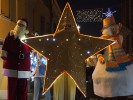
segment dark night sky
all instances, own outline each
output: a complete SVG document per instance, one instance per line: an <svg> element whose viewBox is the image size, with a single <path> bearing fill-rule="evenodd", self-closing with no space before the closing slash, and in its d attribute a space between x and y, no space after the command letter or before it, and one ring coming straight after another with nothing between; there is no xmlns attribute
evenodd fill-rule
<svg viewBox="0 0 133 100"><path fill-rule="evenodd" d="M120 1L122 0L57 0L59 5L62 11L65 6L66 2L69 2L70 5L74 14L74 15L76 19L76 11L82 9L90 9L103 8L103 12L106 12L107 10L107 8L111 8L112 11L117 11L114 15L116 19L116 22L119 22L120 18L120 11L119 6L120 8ZM87 34L95 36L100 36L101 34L100 30L102 29L102 22L89 22L85 23L81 22L83 23L79 22L81 23L76 23L81 26L81 30L80 28L81 33Z"/></svg>

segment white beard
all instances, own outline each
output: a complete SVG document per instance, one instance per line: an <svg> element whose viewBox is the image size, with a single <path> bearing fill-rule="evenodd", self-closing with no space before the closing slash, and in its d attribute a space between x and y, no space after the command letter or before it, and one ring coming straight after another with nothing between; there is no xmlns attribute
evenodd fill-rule
<svg viewBox="0 0 133 100"><path fill-rule="evenodd" d="M24 27L19 27L21 26L16 25L14 29L14 38L18 38L17 37L21 40L23 40L25 38L25 34L26 30Z"/></svg>
<svg viewBox="0 0 133 100"><path fill-rule="evenodd" d="M18 36L18 37L20 40L24 40L25 38L25 32L22 33L22 31Z"/></svg>

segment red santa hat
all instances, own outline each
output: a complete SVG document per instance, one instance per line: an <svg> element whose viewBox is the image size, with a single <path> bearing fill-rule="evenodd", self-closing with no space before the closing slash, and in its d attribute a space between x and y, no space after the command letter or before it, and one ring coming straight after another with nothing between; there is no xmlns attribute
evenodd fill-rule
<svg viewBox="0 0 133 100"><path fill-rule="evenodd" d="M27 23L26 22L22 20L18 20L17 23L17 24L21 24L25 26L26 27L27 27Z"/></svg>
<svg viewBox="0 0 133 100"><path fill-rule="evenodd" d="M21 20L20 18L17 22L17 24L22 24L20 25L26 26L26 29L28 27L28 23L27 19L23 18Z"/></svg>

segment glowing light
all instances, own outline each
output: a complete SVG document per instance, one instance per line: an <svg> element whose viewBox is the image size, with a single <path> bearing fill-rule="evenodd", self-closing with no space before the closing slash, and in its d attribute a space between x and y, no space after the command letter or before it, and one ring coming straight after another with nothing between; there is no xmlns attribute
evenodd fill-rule
<svg viewBox="0 0 133 100"><path fill-rule="evenodd" d="M42 64L46 65L47 64L47 60L44 58L41 59Z"/></svg>
<svg viewBox="0 0 133 100"><path fill-rule="evenodd" d="M107 17L105 18L113 16L113 13L117 12L115 11L112 12L109 7L108 10L106 13L102 13Z"/></svg>
<svg viewBox="0 0 133 100"><path fill-rule="evenodd" d="M55 37L54 39L53 37L53 41L56 41Z"/></svg>
<svg viewBox="0 0 133 100"><path fill-rule="evenodd" d="M49 41L49 38L45 39L48 41Z"/></svg>
<svg viewBox="0 0 133 100"><path fill-rule="evenodd" d="M90 54L90 51L87 51L87 54Z"/></svg>
<svg viewBox="0 0 133 100"><path fill-rule="evenodd" d="M80 32L80 27L81 26L77 25L77 28Z"/></svg>
<svg viewBox="0 0 133 100"><path fill-rule="evenodd" d="M78 40L81 41L80 37Z"/></svg>
<svg viewBox="0 0 133 100"><path fill-rule="evenodd" d="M68 39L65 40L68 41Z"/></svg>
<svg viewBox="0 0 133 100"><path fill-rule="evenodd" d="M34 77L32 75L31 80L32 81L34 81Z"/></svg>
<svg viewBox="0 0 133 100"><path fill-rule="evenodd" d="M33 59L31 54L30 53L30 58Z"/></svg>

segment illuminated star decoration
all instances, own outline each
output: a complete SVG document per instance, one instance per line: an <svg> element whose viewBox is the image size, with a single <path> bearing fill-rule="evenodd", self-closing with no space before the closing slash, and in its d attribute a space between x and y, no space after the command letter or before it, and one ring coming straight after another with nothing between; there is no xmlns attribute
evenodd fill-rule
<svg viewBox="0 0 133 100"><path fill-rule="evenodd" d="M105 18L113 16L113 13L117 12L115 11L112 12L109 7L108 10L106 13L102 13L107 17Z"/></svg>
<svg viewBox="0 0 133 100"><path fill-rule="evenodd" d="M49 90L57 79L58 78L64 73L69 75L73 80L78 88L85 97L86 95L86 65L85 60L90 56L96 53L101 50L102 50L110 44L113 42L111 41L102 39L86 35L80 34L77 28L77 26L71 9L69 3L67 3L64 9L55 32L54 34L45 35L41 36L33 37L26 39L27 40L26 44L37 51L45 57L46 57L48 61L47 64L45 81L44 92L45 93Z"/></svg>

